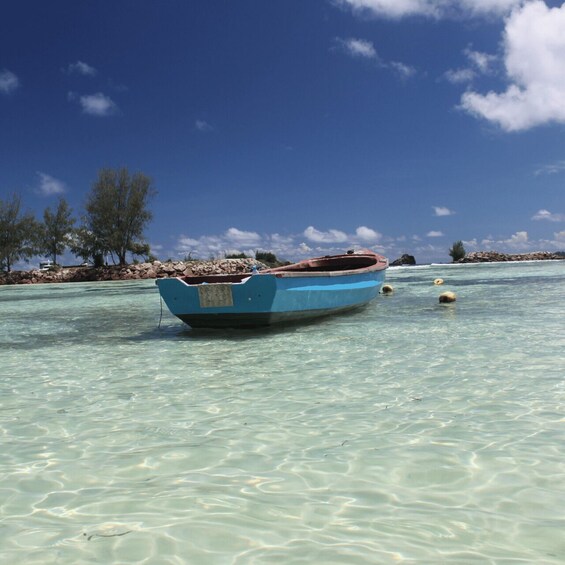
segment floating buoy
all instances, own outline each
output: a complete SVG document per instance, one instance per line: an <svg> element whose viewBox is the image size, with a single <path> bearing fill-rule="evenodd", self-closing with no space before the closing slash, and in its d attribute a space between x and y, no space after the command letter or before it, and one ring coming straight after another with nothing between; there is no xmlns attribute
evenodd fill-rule
<svg viewBox="0 0 565 565"><path fill-rule="evenodd" d="M444 280L440 278L436 278L434 281L434 285L442 285L444 282Z"/></svg>
<svg viewBox="0 0 565 565"><path fill-rule="evenodd" d="M456 297L455 293L449 291L442 293L439 297L439 302L442 303L451 303L456 301Z"/></svg>
<svg viewBox="0 0 565 565"><path fill-rule="evenodd" d="M386 284L384 285L383 285L381 290L382 294L388 295L393 293L394 289L392 286L393 285Z"/></svg>

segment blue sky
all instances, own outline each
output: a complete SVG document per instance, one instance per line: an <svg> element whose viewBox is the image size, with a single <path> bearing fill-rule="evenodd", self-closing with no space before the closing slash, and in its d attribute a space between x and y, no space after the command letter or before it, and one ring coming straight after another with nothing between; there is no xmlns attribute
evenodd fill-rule
<svg viewBox="0 0 565 565"><path fill-rule="evenodd" d="M337 252L353 246L370 247L394 259L404 253L414 254L418 262L447 261L450 245L461 238L468 250L489 249L512 252L565 249L565 3L537 0L298 0L87 1L63 0L52 2L21 0L4 3L0 20L0 199L19 191L25 207L39 216L63 195L80 217L88 191L100 168L125 166L150 175L158 192L151 204L155 217L145 235L159 258L207 257L233 251L270 250L287 259Z"/></svg>

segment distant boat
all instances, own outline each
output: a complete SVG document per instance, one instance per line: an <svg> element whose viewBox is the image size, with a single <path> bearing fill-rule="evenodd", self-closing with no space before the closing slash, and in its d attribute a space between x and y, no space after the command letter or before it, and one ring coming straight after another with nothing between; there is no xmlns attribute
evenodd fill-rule
<svg viewBox="0 0 565 565"><path fill-rule="evenodd" d="M160 294L172 314L194 328L253 327L305 320L348 311L365 305L376 297L384 281L388 262L386 258L368 250L362 250L341 255L320 257L306 260L294 264L243 274L175 277L156 280Z"/></svg>
<svg viewBox="0 0 565 565"><path fill-rule="evenodd" d="M39 263L39 270L42 271L46 271L53 267L54 265L54 263L50 260L44 260Z"/></svg>

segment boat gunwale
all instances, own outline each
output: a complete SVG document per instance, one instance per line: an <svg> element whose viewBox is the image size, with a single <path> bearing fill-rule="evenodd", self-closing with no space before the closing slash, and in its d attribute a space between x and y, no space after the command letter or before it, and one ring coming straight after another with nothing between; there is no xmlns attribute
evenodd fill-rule
<svg viewBox="0 0 565 565"><path fill-rule="evenodd" d="M388 261L385 257L370 251L351 254L319 257L280 267L276 267L259 271L234 274L216 274L172 277L189 286L199 286L203 284L245 284L251 277L260 276L272 276L279 278L341 277L346 276L361 275L386 270L389 266ZM348 260L351 261L353 256L358 260L369 258L375 261L372 264L355 268L344 269L322 270L324 262L330 263L342 260L346 265ZM310 270L315 262L319 262L318 270Z"/></svg>

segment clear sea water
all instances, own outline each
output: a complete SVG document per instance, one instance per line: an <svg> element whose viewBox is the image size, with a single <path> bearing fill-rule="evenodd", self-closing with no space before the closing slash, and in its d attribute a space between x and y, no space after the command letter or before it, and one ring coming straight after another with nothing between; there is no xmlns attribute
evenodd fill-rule
<svg viewBox="0 0 565 565"><path fill-rule="evenodd" d="M153 281L0 287L0 564L183 564L198 565L442 563L565 564L565 262L390 268L387 281L396 289L360 312L300 326L263 331L191 331L164 309L160 328L160 299ZM458 295L455 305L438 305L438 295L449 289ZM438 276L446 281L440 288L432 283Z"/></svg>

